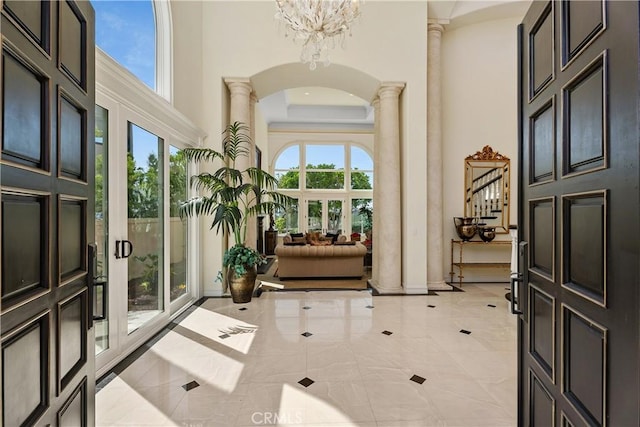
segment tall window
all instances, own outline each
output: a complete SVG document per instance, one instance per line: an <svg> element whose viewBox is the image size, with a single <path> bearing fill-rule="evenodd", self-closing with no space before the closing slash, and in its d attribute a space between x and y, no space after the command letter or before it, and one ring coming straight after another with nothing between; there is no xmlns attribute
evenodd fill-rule
<svg viewBox="0 0 640 427"><path fill-rule="evenodd" d="M154 91L156 90L156 30L154 5L152 1L105 1L93 0L92 4L95 10L96 34L96 45L118 62Z"/></svg>
<svg viewBox="0 0 640 427"><path fill-rule="evenodd" d="M280 232L303 232L312 229L341 229L344 234L349 230L363 234L371 229L373 189L373 161L371 156L364 148L352 143L324 144L301 143L292 145L283 150L274 162L274 174L278 180L278 190L295 198L297 203L287 211L275 212L276 229ZM340 226L334 226L336 221L340 222ZM344 214L346 223L342 224ZM339 205L340 210L333 209ZM340 214L333 215L334 210Z"/></svg>

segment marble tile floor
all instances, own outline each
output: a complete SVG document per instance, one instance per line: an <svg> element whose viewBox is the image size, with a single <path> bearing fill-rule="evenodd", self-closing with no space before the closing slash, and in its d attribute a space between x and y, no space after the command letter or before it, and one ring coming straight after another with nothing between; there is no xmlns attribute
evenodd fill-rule
<svg viewBox="0 0 640 427"><path fill-rule="evenodd" d="M225 298L212 298L192 307L163 332L137 352L137 357L98 384L96 408L98 426L251 426L262 425L335 427L350 426L374 427L415 426L516 426L516 318L508 312L505 284L466 284L463 292L443 292L427 296L372 296L369 291L266 292L248 304L237 305Z"/></svg>

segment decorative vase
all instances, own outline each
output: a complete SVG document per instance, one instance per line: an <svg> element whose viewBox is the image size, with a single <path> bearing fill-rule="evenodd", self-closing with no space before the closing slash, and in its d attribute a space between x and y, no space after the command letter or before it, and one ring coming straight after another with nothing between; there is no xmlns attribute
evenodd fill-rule
<svg viewBox="0 0 640 427"><path fill-rule="evenodd" d="M465 241L469 241L476 234L477 228L477 217L454 217L454 224L456 228L456 231L461 240Z"/></svg>
<svg viewBox="0 0 640 427"><path fill-rule="evenodd" d="M492 241L495 237L496 235L495 231L495 227L491 226L483 226L478 228L478 233L480 237L484 242L488 242Z"/></svg>
<svg viewBox="0 0 640 427"><path fill-rule="evenodd" d="M229 268L228 272L230 292L234 303L247 303L251 301L255 286L255 282L257 277L257 271L255 266L250 267L245 267L247 271L246 273L240 276L236 276L235 270L233 268Z"/></svg>

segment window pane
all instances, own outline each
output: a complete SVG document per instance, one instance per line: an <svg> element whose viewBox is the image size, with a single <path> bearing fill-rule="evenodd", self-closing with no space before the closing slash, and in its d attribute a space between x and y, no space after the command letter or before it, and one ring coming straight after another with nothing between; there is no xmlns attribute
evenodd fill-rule
<svg viewBox="0 0 640 427"><path fill-rule="evenodd" d="M307 165L316 165L314 166L307 166L308 168L331 169L344 169L345 165L345 150L343 145L306 145L306 154L305 161ZM326 165L334 165L334 167L322 167Z"/></svg>
<svg viewBox="0 0 640 427"><path fill-rule="evenodd" d="M277 159L275 163L275 169L282 169L286 170L291 169L299 169L299 146L295 145L288 148L283 151Z"/></svg>
<svg viewBox="0 0 640 427"><path fill-rule="evenodd" d="M278 181L278 189L299 189L299 170L289 170L287 171L275 171L275 176Z"/></svg>
<svg viewBox="0 0 640 427"><path fill-rule="evenodd" d="M103 1L95 0L91 2L95 10L95 29L96 45L151 88L155 90L156 40L155 17L152 1Z"/></svg>
<svg viewBox="0 0 640 427"><path fill-rule="evenodd" d="M306 189L344 189L344 174L342 171L338 172L332 172L329 171L325 172L306 172Z"/></svg>
<svg viewBox="0 0 640 427"><path fill-rule="evenodd" d="M352 228L351 233L355 233L364 234L371 231L372 227L373 204L372 199L352 199Z"/></svg>
<svg viewBox="0 0 640 427"><path fill-rule="evenodd" d="M307 229L309 232L320 231L322 230L322 200L307 200Z"/></svg>
<svg viewBox="0 0 640 427"><path fill-rule="evenodd" d="M366 151L361 148L357 147L351 147L351 165L352 169L369 170L373 170L373 162L371 157Z"/></svg>
<svg viewBox="0 0 640 427"><path fill-rule="evenodd" d="M108 250L108 202L107 198L109 177L108 172L108 149L109 137L108 133L109 111L96 104L95 109L95 235L97 250L97 263L96 270L97 280L108 282L108 260L107 256ZM109 348L109 319L105 318L94 323L95 329L95 343L96 355ZM97 300L101 301L108 296L99 294ZM98 287L95 292L101 292L105 287ZM109 313L102 313L105 317Z"/></svg>
<svg viewBox="0 0 640 427"><path fill-rule="evenodd" d="M373 179L373 172L369 172L351 171L351 188L355 190L356 189L372 189Z"/></svg>
<svg viewBox="0 0 640 427"><path fill-rule="evenodd" d="M182 151L179 151L176 147L170 146L169 168L169 179L170 189L169 191L170 215L170 297L171 301L187 293L187 223L186 218L180 218L179 213L179 205L187 199L187 163Z"/></svg>
<svg viewBox="0 0 640 427"><path fill-rule="evenodd" d="M163 162L163 139L129 122L129 135L127 159L128 193L128 225L127 238L131 243L123 241L123 251L131 253L128 259L128 333L133 332L162 311L164 307L163 296L163 275L159 273L163 262L163 226L162 209L164 205L163 196L163 180L160 166Z"/></svg>
<svg viewBox="0 0 640 427"><path fill-rule="evenodd" d="M279 233L295 232L299 232L298 220L298 216L299 208L298 201L296 198L289 207L285 210L280 209L275 212L274 217L275 227Z"/></svg>

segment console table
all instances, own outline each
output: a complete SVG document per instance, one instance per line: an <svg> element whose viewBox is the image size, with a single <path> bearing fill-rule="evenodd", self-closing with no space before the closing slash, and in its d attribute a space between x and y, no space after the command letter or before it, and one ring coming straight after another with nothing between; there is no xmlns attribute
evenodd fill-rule
<svg viewBox="0 0 640 427"><path fill-rule="evenodd" d="M469 268L504 268L509 269L511 265L510 262L494 262L490 261L474 262L464 262L464 250L467 246L492 247L503 247L510 250L512 242L503 240L487 242L481 241L466 241L451 239L451 256L450 283L453 284L455 272L454 267L458 267L458 284L461 288L463 281L463 270ZM459 248L457 260L454 260L454 254L456 245Z"/></svg>

